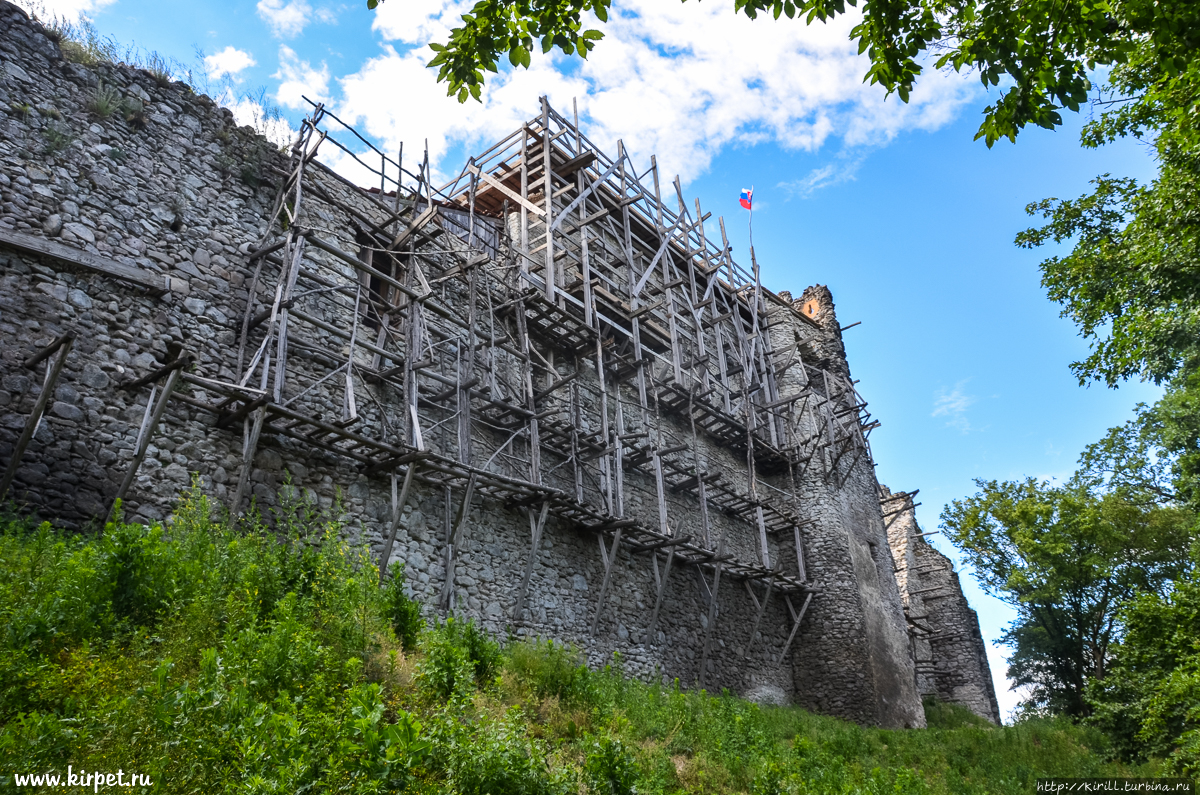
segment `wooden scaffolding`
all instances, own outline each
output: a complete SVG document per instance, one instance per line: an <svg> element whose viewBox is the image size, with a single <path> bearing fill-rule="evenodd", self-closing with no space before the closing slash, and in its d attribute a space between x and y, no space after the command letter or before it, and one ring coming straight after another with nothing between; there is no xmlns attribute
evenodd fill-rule
<svg viewBox="0 0 1200 795"><path fill-rule="evenodd" d="M148 441L168 399L216 414L216 426L243 433L242 465L231 508L243 510L259 440L273 436L346 459L368 475L391 479L392 504L380 566L386 566L414 480L445 495L443 611L452 608L455 568L472 499L487 497L527 512L531 544L511 619L521 622L543 528L549 515L596 535L605 572L591 626L599 625L619 548L650 555L658 591L646 638L653 638L672 566L697 566L709 606L703 658L716 618L716 593L723 577L743 580L758 610L751 641L773 593L785 599L792 621L782 661L814 594L804 560L798 480L815 474L839 486L860 460L870 463L865 405L848 379L800 361L800 345L774 350L757 263L748 271L733 261L722 218L719 244L708 238L699 202L686 206L678 177L664 190L655 164L639 175L621 144L612 160L543 99L540 115L476 157L446 186L432 186L427 152L413 174L317 104L293 144L267 231L249 258L249 302L237 325L237 347L223 367L188 369L184 354L137 384L167 381L141 432ZM379 189L354 187L314 159L333 145L379 176ZM671 507L683 499L700 520L687 535L672 524ZM633 487L649 492L638 503L657 505L656 517L627 510ZM719 514L743 529L751 554L713 520ZM795 561L772 560L770 538L776 550L794 544ZM723 469L710 453L719 447L741 464ZM781 393L781 374L790 369L795 391ZM337 138L358 137L353 149Z"/></svg>

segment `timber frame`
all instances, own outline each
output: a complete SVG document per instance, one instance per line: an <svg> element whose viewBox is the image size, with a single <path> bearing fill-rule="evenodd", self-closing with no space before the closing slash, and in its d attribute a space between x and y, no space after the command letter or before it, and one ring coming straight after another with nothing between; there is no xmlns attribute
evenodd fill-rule
<svg viewBox="0 0 1200 795"><path fill-rule="evenodd" d="M540 115L470 161L451 183L433 186L427 151L414 173L373 146L319 104L303 122L265 232L247 259L249 301L237 324L236 378L175 365L152 375L166 380L137 445L143 451L169 399L211 413L224 433L241 431L243 465L230 509L245 509L253 458L265 438L347 459L364 474L391 480L392 502L379 569L384 576L412 483L441 492L445 498L443 612L453 610L454 572L475 499L490 499L528 512L531 541L511 620L523 622L533 566L547 519L597 535L605 574L589 625L598 632L619 553L650 555L657 590L650 630L659 617L672 567L693 566L709 598L703 657L707 658L721 578L741 579L758 609L748 648L773 593L791 614L784 656L816 591L805 568L797 479L815 474L840 487L855 465L871 466L866 405L847 378L801 362L799 348L774 350L768 317L794 310L762 287L756 260L749 271L733 261L722 218L720 244L705 236L707 215L685 203L678 177L663 189L656 164L639 175L622 144L612 160L543 98ZM314 159L320 148L338 147L380 178L379 189L354 187ZM654 520L626 511L633 472L658 510ZM733 520L753 542L754 555L729 553L728 524L709 521L717 513ZM688 535L672 524L669 505L687 499L700 518ZM745 462L733 478L705 458L714 444ZM770 538L795 545L795 560L772 560ZM368 154L356 154L334 134L364 142ZM330 214L308 212L314 202L342 215L330 228ZM794 389L781 393L782 372L790 369ZM133 481L140 458L135 458L121 492Z"/></svg>

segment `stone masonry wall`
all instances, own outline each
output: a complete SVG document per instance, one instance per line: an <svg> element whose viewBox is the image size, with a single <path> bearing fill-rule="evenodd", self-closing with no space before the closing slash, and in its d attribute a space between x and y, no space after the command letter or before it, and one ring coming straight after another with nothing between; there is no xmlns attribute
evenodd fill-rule
<svg viewBox="0 0 1200 795"><path fill-rule="evenodd" d="M916 522L912 496L899 494L894 495L884 487L884 507L889 512L887 533L894 557L898 564L896 576L910 628L917 673L917 686L921 694L964 706L976 714L999 725L1001 718L977 614L968 604L951 561L928 543Z"/></svg>
<svg viewBox="0 0 1200 795"><path fill-rule="evenodd" d="M170 289L152 292L61 258L0 247L0 461L6 465L40 387L41 374L21 367L23 360L68 329L79 335L41 426L22 460L13 494L21 505L83 530L105 509L129 465L150 392L120 388L185 348L196 356L196 373L236 381L238 326L257 283L257 307L270 300L246 258L265 230L285 156L248 128L236 128L230 112L179 84L160 85L149 73L110 64L91 70L66 62L54 43L18 9L0 0L0 231L49 240L158 278ZM754 639L747 636L757 610L740 580L722 579L705 684L771 700L787 700L867 724L924 726L902 606L869 457L848 455L837 461L815 458L795 479L804 526L798 550L793 538L770 538L766 554L793 572L802 556L815 593L786 660L780 658L792 623L784 600L772 598ZM648 556L622 547L598 632L590 632L603 570L594 535L549 518L530 584L528 619L513 621L516 593L529 553L529 516L522 510L477 497L468 513L465 551L456 568L454 605L495 632L552 637L579 645L595 665L620 652L631 674L696 683L709 598L694 566L675 566L653 638L645 631L657 589ZM241 470L241 428L217 430L212 416L177 400L170 404L124 507L133 521L170 521L173 503L193 479L218 503L228 502ZM284 440L263 438L250 474L253 497L269 513L289 478L294 490L329 511L337 507L350 536L380 551L382 531L389 518L391 482L386 475L367 476L344 459ZM461 495L421 486L407 502L391 563L404 562L413 594L433 604L445 578L445 529ZM770 332L775 351L794 349L804 362L849 375L831 296L819 286L794 303L786 294L772 300ZM311 199L304 222L326 229L346 251L354 250L353 218ZM763 554L750 527L717 515L713 526L742 560ZM142 105L140 112L100 117L93 105L101 84ZM704 458L736 479L746 462L708 439L699 444ZM631 471L629 514L651 514L652 488ZM359 190L320 166L313 169L322 188L354 204ZM695 526L695 507L673 496L669 508L672 527ZM809 383L803 365L786 369L779 386L785 395ZM784 492L788 474L763 475L763 488ZM322 264L332 274L347 267L331 260ZM333 404L341 398L318 391L316 398ZM667 436L684 434L668 423Z"/></svg>

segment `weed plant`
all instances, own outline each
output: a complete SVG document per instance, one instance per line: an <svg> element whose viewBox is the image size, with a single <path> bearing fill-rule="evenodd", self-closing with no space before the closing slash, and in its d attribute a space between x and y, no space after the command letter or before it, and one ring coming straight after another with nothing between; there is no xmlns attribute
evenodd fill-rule
<svg viewBox="0 0 1200 795"><path fill-rule="evenodd" d="M128 97L124 102L121 107L122 114L126 122L132 127L137 130L143 129L149 121L142 101L135 97Z"/></svg>
<svg viewBox="0 0 1200 795"><path fill-rule="evenodd" d="M1028 721L1009 727L991 727L958 708L929 704L927 730L892 731L863 728L796 708L763 708L729 695L683 690L678 683L647 684L625 677L618 657L600 670L589 670L578 650L541 639L510 640L504 649L476 624L453 617L426 625L398 570L384 587L366 549L345 542L345 529L286 485L277 509L233 526L212 519L213 507L195 490L185 496L168 527L112 523L95 537L9 520L0 526L0 791L13 784L12 775L67 770L146 773L162 793L453 792L468 795L651 795L655 793L1029 793L1037 777L1153 774L1154 764L1133 769L1105 761L1107 747L1099 733L1063 723Z"/></svg>
<svg viewBox="0 0 1200 795"><path fill-rule="evenodd" d="M87 104L87 109L101 120L107 119L123 107L123 100L120 91L115 87L101 82L97 86Z"/></svg>
<svg viewBox="0 0 1200 795"><path fill-rule="evenodd" d="M52 158L67 150L74 141L74 136L66 125L59 123L49 123L43 129L43 153L48 157Z"/></svg>

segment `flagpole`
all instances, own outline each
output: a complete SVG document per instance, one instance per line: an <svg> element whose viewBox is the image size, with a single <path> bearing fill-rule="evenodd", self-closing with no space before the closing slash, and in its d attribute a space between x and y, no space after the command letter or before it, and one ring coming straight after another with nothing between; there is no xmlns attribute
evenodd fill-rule
<svg viewBox="0 0 1200 795"><path fill-rule="evenodd" d="M750 249L752 264L756 264L753 243L752 229L753 197L754 186L752 186L750 194L750 206L748 209L748 225Z"/></svg>

